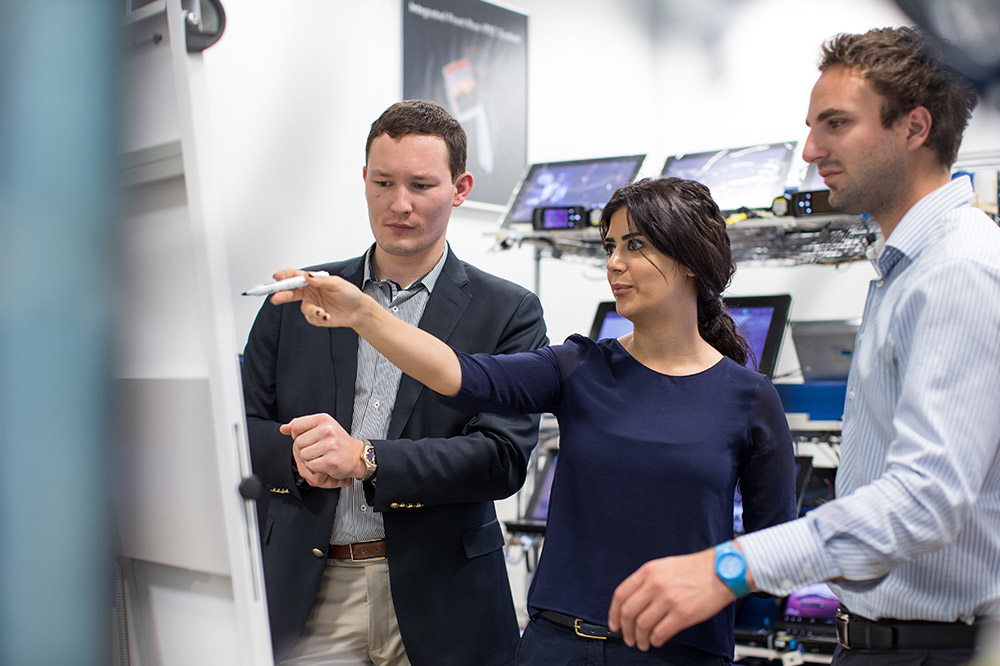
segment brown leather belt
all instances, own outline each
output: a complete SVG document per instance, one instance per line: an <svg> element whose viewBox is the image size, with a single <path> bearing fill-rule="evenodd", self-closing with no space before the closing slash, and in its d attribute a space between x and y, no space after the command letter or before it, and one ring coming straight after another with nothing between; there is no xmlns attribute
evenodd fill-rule
<svg viewBox="0 0 1000 666"><path fill-rule="evenodd" d="M327 554L329 559L337 559L350 560L355 562L385 559L386 555L386 541L384 539L372 541L355 543L351 544L330 544Z"/></svg>

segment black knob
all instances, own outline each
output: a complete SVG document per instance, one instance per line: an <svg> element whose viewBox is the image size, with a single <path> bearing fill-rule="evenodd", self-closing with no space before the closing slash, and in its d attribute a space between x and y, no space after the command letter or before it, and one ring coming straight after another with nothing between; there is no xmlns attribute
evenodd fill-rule
<svg viewBox="0 0 1000 666"><path fill-rule="evenodd" d="M239 493L244 499L253 500L259 499L263 496L264 486L263 482L255 475L250 475L242 480L238 487Z"/></svg>

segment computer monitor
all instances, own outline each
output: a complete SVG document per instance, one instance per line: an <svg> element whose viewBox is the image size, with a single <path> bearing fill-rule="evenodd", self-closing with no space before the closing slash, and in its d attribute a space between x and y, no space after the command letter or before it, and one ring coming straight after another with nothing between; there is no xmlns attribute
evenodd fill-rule
<svg viewBox="0 0 1000 666"><path fill-rule="evenodd" d="M723 297L724 305L753 352L746 365L769 377L773 375L788 318L791 299L790 295ZM592 325L590 337L596 340L624 335L632 330L632 324L617 313L613 301L599 303Z"/></svg>
<svg viewBox="0 0 1000 666"><path fill-rule="evenodd" d="M720 209L728 213L742 208L753 209L769 209L774 199L784 194L788 173L792 162L795 143L785 142L671 156L666 161L662 170L662 175L694 180L707 186Z"/></svg>
<svg viewBox="0 0 1000 666"><path fill-rule="evenodd" d="M505 525L509 533L536 534L544 534L549 504L558 455L558 449L551 449L546 452L546 459L541 472L536 479L534 488L523 515L515 520L505 521Z"/></svg>
<svg viewBox="0 0 1000 666"><path fill-rule="evenodd" d="M531 223L534 209L542 207L565 206L583 206L588 209L602 208L618 188L632 182L643 162L645 154L532 164L527 169L513 192L501 223L504 228L520 223Z"/></svg>

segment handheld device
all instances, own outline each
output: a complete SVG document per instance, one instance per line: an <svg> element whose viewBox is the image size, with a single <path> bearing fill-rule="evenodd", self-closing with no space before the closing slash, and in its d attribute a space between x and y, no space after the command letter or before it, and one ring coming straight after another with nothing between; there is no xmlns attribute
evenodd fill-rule
<svg viewBox="0 0 1000 666"><path fill-rule="evenodd" d="M534 208L532 216L532 226L536 230L576 229L590 226L589 211L583 206L574 205L570 206L555 206Z"/></svg>

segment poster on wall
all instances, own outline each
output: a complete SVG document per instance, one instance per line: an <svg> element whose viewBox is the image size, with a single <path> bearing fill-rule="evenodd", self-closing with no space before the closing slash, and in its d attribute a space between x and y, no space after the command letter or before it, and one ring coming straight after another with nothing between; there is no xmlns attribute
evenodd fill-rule
<svg viewBox="0 0 1000 666"><path fill-rule="evenodd" d="M527 71L527 15L479 0L403 0L403 99L427 99L443 104L463 126L469 141L467 169L475 176L470 202L499 206L506 204L524 169L526 161Z"/></svg>

